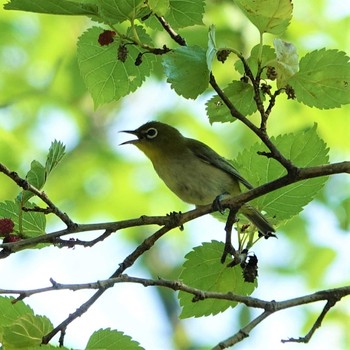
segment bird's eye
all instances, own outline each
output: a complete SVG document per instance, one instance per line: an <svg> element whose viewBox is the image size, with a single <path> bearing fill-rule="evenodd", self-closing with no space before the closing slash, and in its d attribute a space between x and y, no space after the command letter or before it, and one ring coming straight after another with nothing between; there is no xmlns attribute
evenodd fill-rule
<svg viewBox="0 0 350 350"><path fill-rule="evenodd" d="M146 132L146 135L147 139L151 139L155 138L158 134L158 133L157 129L153 128L149 128Z"/></svg>

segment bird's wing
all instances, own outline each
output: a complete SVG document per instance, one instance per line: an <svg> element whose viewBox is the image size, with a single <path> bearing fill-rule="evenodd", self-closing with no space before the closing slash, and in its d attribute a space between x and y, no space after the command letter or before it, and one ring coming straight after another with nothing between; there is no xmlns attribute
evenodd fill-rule
<svg viewBox="0 0 350 350"><path fill-rule="evenodd" d="M208 146L205 144L197 140L187 138L186 141L188 146L195 155L199 158L205 162L214 166L222 170L231 175L249 189L252 189L253 187L247 180L243 178L231 163L222 157Z"/></svg>

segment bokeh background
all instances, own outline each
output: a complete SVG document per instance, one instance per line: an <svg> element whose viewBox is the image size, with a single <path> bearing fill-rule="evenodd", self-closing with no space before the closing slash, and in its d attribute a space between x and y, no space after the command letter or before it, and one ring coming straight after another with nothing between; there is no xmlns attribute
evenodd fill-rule
<svg viewBox="0 0 350 350"><path fill-rule="evenodd" d="M185 211L191 208L175 197L156 176L151 165L135 147L118 145L130 137L117 132L126 129L133 129L149 120L159 120L177 126L185 135L204 141L224 156L233 159L242 150L258 140L240 123L210 125L205 112L205 102L213 94L209 91L195 100L186 100L176 95L165 82L160 72L149 78L139 90L123 99L104 106L96 110L79 73L76 55L77 37L92 24L87 18L43 15L2 10L5 1L0 0L0 161L23 176L27 172L33 159L44 162L50 143L55 139L60 140L67 146L67 155L48 181L45 191L54 202L74 220L80 223L115 221L146 215L163 215L172 211ZM259 286L252 296L268 300L283 300L323 289L346 285L350 283L350 181L347 175L338 175L331 178L316 199L306 207L302 214L278 229L278 239L259 242L253 249L259 259ZM173 292L127 284L113 287L82 317L74 322L67 330L65 346L83 350L92 331L109 327L125 332L147 349L206 349L233 334L258 312L241 306L214 317L178 321L180 310ZM119 264L156 227L143 227L119 232L94 247L69 249L50 248L23 251L0 262L1 288L36 288L49 285L50 277L61 283L89 282L107 278ZM350 2L338 0L294 0L294 19L283 39L295 44L301 57L309 51L325 47L350 52ZM350 106L334 110L313 110L281 96L270 119L269 128L272 135L287 133L317 124L319 134L329 145L331 162L350 158ZM173 230L139 260L127 273L135 276L170 279L179 277L185 254L203 241L224 240L223 224L207 216L185 225L185 231ZM303 345L281 344L280 339L305 335L324 306L319 303L277 313L265 321L236 349L300 349ZM229 1L207 0L205 25L216 24L218 45L234 46L246 54L258 41L258 32ZM350 302L345 298L333 309L307 346L308 350L329 348L349 349ZM36 313L47 315L56 326L90 296L92 291L56 292L36 295L26 300ZM198 26L180 31L190 44L207 45L207 27ZM0 175L0 200L14 199L19 189L8 179ZM218 82L224 86L232 77L218 64L214 69ZM48 232L62 228L62 224L49 217ZM83 240L96 237L98 233L84 233L77 236ZM162 44L166 37L159 36L155 39ZM230 31L230 42L222 40ZM266 42L271 43L272 37L266 36Z"/></svg>

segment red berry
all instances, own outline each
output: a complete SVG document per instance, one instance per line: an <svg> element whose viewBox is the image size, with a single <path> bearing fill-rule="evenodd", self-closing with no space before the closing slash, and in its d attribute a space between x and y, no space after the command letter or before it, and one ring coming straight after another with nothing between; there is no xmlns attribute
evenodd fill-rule
<svg viewBox="0 0 350 350"><path fill-rule="evenodd" d="M14 227L14 223L11 219L7 218L4 218L0 219L0 235L4 236L9 234L13 232Z"/></svg>
<svg viewBox="0 0 350 350"><path fill-rule="evenodd" d="M22 239L20 236L16 235L8 235L4 237L3 242L4 243L11 243L19 241Z"/></svg>
<svg viewBox="0 0 350 350"><path fill-rule="evenodd" d="M105 46L110 44L114 41L114 37L116 34L116 32L110 30L106 30L100 34L98 40L98 41L101 46Z"/></svg>

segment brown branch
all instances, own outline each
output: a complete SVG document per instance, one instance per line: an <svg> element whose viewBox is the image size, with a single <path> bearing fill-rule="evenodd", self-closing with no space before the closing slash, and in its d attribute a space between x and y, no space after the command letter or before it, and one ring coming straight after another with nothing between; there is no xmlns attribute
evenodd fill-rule
<svg viewBox="0 0 350 350"><path fill-rule="evenodd" d="M64 222L68 228L72 228L76 225L69 217L66 213L64 213L49 199L45 193L39 190L33 186L26 180L22 178L14 171L10 171L7 167L0 163L0 171L10 178L20 187L24 190L28 190L38 197L50 208L52 212Z"/></svg>
<svg viewBox="0 0 350 350"><path fill-rule="evenodd" d="M313 335L317 329L321 327L322 322L326 315L336 303L336 302L340 300L333 298L328 300L321 313L316 320L309 332L304 337L284 339L281 340L282 343L292 342L303 343L308 343Z"/></svg>
<svg viewBox="0 0 350 350"><path fill-rule="evenodd" d="M264 312L254 319L247 325L235 334L224 341L219 343L213 350L225 349L231 347L249 336L250 332L254 328L266 318L275 312L290 308L320 301L321 300L327 300L326 304L309 333L305 337L297 339L292 338L288 340L282 340L282 342L302 342L306 343L310 340L316 329L320 327L321 323L328 312L334 305L344 297L350 295L350 286L346 286L344 287L326 290L300 297L278 302L273 301L269 302L265 302Z"/></svg>
<svg viewBox="0 0 350 350"><path fill-rule="evenodd" d="M58 238L69 234L102 230L110 232L116 232L122 229L148 225L155 225L175 228L177 226L181 227L185 223L213 211L212 210L210 205L205 209L197 209L189 211L183 214L177 213L164 216L148 216L144 215L139 218L113 222L89 224L77 224L73 227L39 236L22 240L12 243L4 243L0 244L0 248L2 248L6 251L7 255L14 253L27 247L32 247L41 243L50 243L55 244L60 242Z"/></svg>
<svg viewBox="0 0 350 350"><path fill-rule="evenodd" d="M182 291L193 295L198 301L208 299L225 300L244 304L249 307L256 308L271 312L275 312L294 307L321 301L329 301L335 304L344 297L350 295L350 286L339 287L320 291L291 299L280 301L268 301L248 296L244 296L230 292L225 293L208 291L204 291L200 289L189 286L180 281L175 280L155 279L151 279L135 277L120 273L115 277L111 277L108 279L95 282L76 284L65 284L59 283L51 279L51 286L29 290L0 289L0 294L14 294L23 295L22 299L32 295L50 291L65 290L75 291L89 289L107 289L118 283L133 283L140 284L146 287L153 286L162 287L177 291ZM154 243L166 232L158 230L157 233L149 237L149 241L146 243L146 247L150 248L150 242ZM130 255L127 259L136 252L135 251ZM125 269L124 267L118 269Z"/></svg>
<svg viewBox="0 0 350 350"><path fill-rule="evenodd" d="M6 252L6 256L11 254L26 247L32 247L40 243L56 243L58 237L74 233L101 230L106 230L111 232L115 232L127 228L148 225L170 226L174 227L179 226L214 211L211 204L187 212L174 215L162 216L142 216L139 218L114 222L90 224L76 224L72 227L36 237L25 239L12 243L4 243L0 244L0 248L3 248ZM306 168L298 168L296 172L292 174L288 174L280 178L265 184L243 193L233 198L222 200L221 205L225 207L239 208L243 204L270 192L305 179L344 173L350 174L350 161L330 164Z"/></svg>
<svg viewBox="0 0 350 350"><path fill-rule="evenodd" d="M266 129L267 118L270 114L272 110L272 109L275 105L276 99L278 95L280 95L283 90L284 89L279 89L275 91L274 94L269 94L270 98L269 103L266 109L265 113L265 117L261 122L260 129Z"/></svg>
<svg viewBox="0 0 350 350"><path fill-rule="evenodd" d="M210 77L210 84L226 106L233 117L239 120L258 136L271 152L271 156L282 164L286 168L288 172L293 172L297 169L291 162L291 161L284 157L282 154L271 141L266 131L259 128L247 118L237 110L233 104L216 82L214 75L211 72Z"/></svg>
<svg viewBox="0 0 350 350"><path fill-rule="evenodd" d="M264 312L254 319L247 325L241 329L233 336L225 340L220 342L217 346L213 347L212 350L220 350L228 348L240 342L246 338L249 337L250 332L260 323L265 319L273 313L270 311L264 311Z"/></svg>
<svg viewBox="0 0 350 350"><path fill-rule="evenodd" d="M105 230L103 233L96 238L92 240L88 241L83 241L79 239L75 239L73 238L66 240L58 238L55 239L54 243L56 246L56 244L60 247L66 247L71 248L76 246L91 247L98 243L103 241L113 233L113 231L109 230Z"/></svg>
<svg viewBox="0 0 350 350"><path fill-rule="evenodd" d="M169 225L163 227L147 238L128 256L124 260L120 265L119 263L119 268L112 274L110 278L118 277L129 267L133 265L136 260L146 251L150 249L156 242L160 238L174 227L178 226L178 223L173 220L173 226ZM71 314L62 322L46 335L42 338L42 344L47 344L57 333L61 332L61 336L65 331L67 326L77 318L83 315L103 294L107 288L106 286L100 286L96 293L83 304L74 312ZM63 345L63 336L62 341L61 345Z"/></svg>
<svg viewBox="0 0 350 350"><path fill-rule="evenodd" d="M325 290L310 294L282 301L267 301L247 296L238 295L231 292L224 293L205 291L189 286L179 281L159 279L157 280L134 277L118 273L132 264L144 251L148 249L166 232L161 229L155 234L145 240L140 249L137 249L124 261L129 260L127 264L119 268L114 274L117 277L112 277L107 280L81 284L61 284L51 279L51 286L47 287L30 290L18 290L0 289L0 294L20 294L16 300L21 300L32 295L49 291L66 290L70 290L75 291L85 289L97 289L95 295L91 298L65 320L43 339L43 342L48 342L53 336L59 332L63 334L67 326L76 318L82 315L103 293L107 289L118 283L134 283L141 284L146 287L155 286L167 288L177 291L182 291L193 295L196 303L206 299L228 300L226 301L238 302L250 307L264 309L263 313L254 319L232 336L218 344L214 349L224 349L233 346L247 337L253 329L265 319L273 313L294 307L326 300L326 304L309 333L304 337L297 339L292 338L287 340L282 340L282 342L309 342L316 329L320 327L323 320L326 315L335 304L343 298L350 295L350 286L343 287Z"/></svg>
<svg viewBox="0 0 350 350"><path fill-rule="evenodd" d="M235 197L230 199L226 199L221 202L221 206L228 206L226 207L237 205L241 206L241 205L258 197L271 192L278 189L294 183L308 179L344 173L350 174L350 161L346 161L342 162L322 165L313 167L301 168L297 168L292 174L288 174L282 177L248 191L241 194Z"/></svg>
<svg viewBox="0 0 350 350"><path fill-rule="evenodd" d="M155 16L165 30L173 40L181 46L186 46L187 44L184 38L177 33L175 31L164 18L164 17L156 15Z"/></svg>

